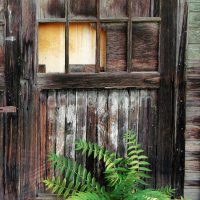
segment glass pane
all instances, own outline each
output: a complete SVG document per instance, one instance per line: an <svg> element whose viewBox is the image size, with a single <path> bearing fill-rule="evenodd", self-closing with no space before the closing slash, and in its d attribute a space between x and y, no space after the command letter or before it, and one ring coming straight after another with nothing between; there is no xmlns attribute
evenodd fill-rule
<svg viewBox="0 0 200 200"><path fill-rule="evenodd" d="M95 65L96 61L96 25L93 23L70 23L69 28L69 64L72 65Z"/></svg>
<svg viewBox="0 0 200 200"><path fill-rule="evenodd" d="M156 71L158 68L158 61L159 41L159 24L157 23L133 23L133 30L132 34L133 39L132 54L132 71Z"/></svg>
<svg viewBox="0 0 200 200"><path fill-rule="evenodd" d="M42 66L46 68L46 72L49 73L55 73L53 72L64 73L65 71L65 23L45 23L39 25L38 46L38 60L39 66Z"/></svg>
<svg viewBox="0 0 200 200"><path fill-rule="evenodd" d="M105 23L103 24L102 24L101 45L101 53L102 51L101 57L102 63L105 65L101 67L103 68L104 66L104 71L110 72L125 71L126 71L127 67L127 24L123 23L118 23L114 24L110 23Z"/></svg>

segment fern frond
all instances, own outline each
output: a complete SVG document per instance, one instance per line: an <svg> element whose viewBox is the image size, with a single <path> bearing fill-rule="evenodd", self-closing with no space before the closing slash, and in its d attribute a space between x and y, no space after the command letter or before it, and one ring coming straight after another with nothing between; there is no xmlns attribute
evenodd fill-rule
<svg viewBox="0 0 200 200"><path fill-rule="evenodd" d="M175 194L175 189L173 189L170 187L162 187L164 188L160 188L159 191L168 196L173 197Z"/></svg>
<svg viewBox="0 0 200 200"><path fill-rule="evenodd" d="M101 187L94 177L92 177L91 173L86 170L85 168L80 165L79 166L76 162L74 163L69 159L59 155L53 153L49 155L49 157L48 161L51 162L51 167L55 169L57 173L58 171L59 177L63 174L64 179L61 185L60 177L59 179L58 177L57 181L55 177L52 178L52 180L48 179L44 181L45 185L50 189L51 189L53 193L61 195L63 194L66 199L68 196L76 194L79 191L83 192L86 191L95 192L99 194L104 193L105 191L104 187ZM63 186L65 182L65 188L59 189L62 184Z"/></svg>
<svg viewBox="0 0 200 200"><path fill-rule="evenodd" d="M127 152L126 163L129 170L129 174L130 174L137 179L139 184L144 185L146 185L145 179L150 178L150 177L147 173L151 171L148 166L151 164L146 160L149 158L144 155L144 150L142 149L140 144L138 144L136 136L137 135L132 132L128 131L125 135L124 137L127 144Z"/></svg>
<svg viewBox="0 0 200 200"><path fill-rule="evenodd" d="M68 198L68 200L110 200L110 198L105 194L103 195L104 194L100 194L102 195L98 194L91 192L81 192L77 193L74 195Z"/></svg>
<svg viewBox="0 0 200 200"><path fill-rule="evenodd" d="M98 159L98 161L104 161L106 169L105 167L106 180L111 188L121 181L121 174L123 174L126 169L123 167L119 167L124 163L124 159L122 158L116 158L116 154L115 153L111 153L103 147L101 147L99 148L97 144L95 144L81 140L77 142L76 143L76 151L81 151L83 155L84 154L85 154L89 156L93 155L94 159Z"/></svg>
<svg viewBox="0 0 200 200"><path fill-rule="evenodd" d="M167 195L166 195L159 191L149 189L143 190L142 190L135 193L124 199L127 200L170 200L171 198Z"/></svg>

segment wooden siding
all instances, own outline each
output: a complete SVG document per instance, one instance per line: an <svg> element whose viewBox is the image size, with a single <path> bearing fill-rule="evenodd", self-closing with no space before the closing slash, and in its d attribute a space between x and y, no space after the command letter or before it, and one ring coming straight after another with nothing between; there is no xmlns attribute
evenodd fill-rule
<svg viewBox="0 0 200 200"><path fill-rule="evenodd" d="M200 145L200 87L200 57L199 59L200 51L200 42L199 38L200 34L200 17L199 19L200 13L200 0L195 0L193 1L189 1L188 31L187 49L186 62L187 72L186 76L187 80L186 103L186 128L185 135L186 139L185 152L185 197L194 200L198 200L200 196Z"/></svg>
<svg viewBox="0 0 200 200"><path fill-rule="evenodd" d="M82 90L78 89L76 90L49 90L40 93L39 105L40 109L39 124L39 132L38 149L40 160L39 170L38 172L41 181L47 176L53 174L53 171L49 171L49 166L46 165L47 158L46 160L47 153L56 152L59 154L68 156L87 166L97 174L102 169L96 168L96 164L93 160L88 166L84 156L74 153L74 144L75 140L84 139L103 145L113 151L117 152L120 157L124 155L125 146L123 142L123 135L127 130L132 129L137 133L139 142L141 142L146 154L149 156L151 164L153 179L151 183L152 187L155 187L156 159L156 151L157 145L156 141L157 135L157 90L136 90L132 89L126 90ZM44 191L42 186L39 190Z"/></svg>

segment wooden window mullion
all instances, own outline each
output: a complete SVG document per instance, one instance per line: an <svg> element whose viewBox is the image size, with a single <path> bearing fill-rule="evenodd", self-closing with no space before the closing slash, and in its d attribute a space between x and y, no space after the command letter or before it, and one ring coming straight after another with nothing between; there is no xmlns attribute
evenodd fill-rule
<svg viewBox="0 0 200 200"><path fill-rule="evenodd" d="M131 71L132 59L132 0L128 0L128 32L127 36L128 34L127 45L127 72L130 72Z"/></svg>
<svg viewBox="0 0 200 200"><path fill-rule="evenodd" d="M65 11L66 19L65 34L65 73L69 73L69 1L67 0L65 2Z"/></svg>
<svg viewBox="0 0 200 200"><path fill-rule="evenodd" d="M95 72L98 73L100 72L100 34L101 30L100 17L100 0L97 0L97 22L96 26L97 24L96 31L97 29L96 38L96 61Z"/></svg>

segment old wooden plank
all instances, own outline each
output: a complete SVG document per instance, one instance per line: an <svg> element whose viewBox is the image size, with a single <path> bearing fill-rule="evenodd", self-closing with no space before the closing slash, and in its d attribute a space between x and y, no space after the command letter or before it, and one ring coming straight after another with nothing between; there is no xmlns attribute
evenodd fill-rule
<svg viewBox="0 0 200 200"><path fill-rule="evenodd" d="M200 52L200 44L189 44L188 47L187 55L187 59L190 60L194 61L194 60L199 62L200 60L199 56Z"/></svg>
<svg viewBox="0 0 200 200"><path fill-rule="evenodd" d="M188 17L188 26L191 27L197 27L197 29L200 25L200 17L199 12L191 12Z"/></svg>
<svg viewBox="0 0 200 200"><path fill-rule="evenodd" d="M96 17L97 13L97 6L96 1L92 0L70 0L69 5L69 14L70 18L92 18Z"/></svg>
<svg viewBox="0 0 200 200"><path fill-rule="evenodd" d="M200 12L200 3L196 2L198 3L190 3L189 6L189 11L192 12Z"/></svg>
<svg viewBox="0 0 200 200"><path fill-rule="evenodd" d="M86 133L87 119L86 121L87 113L87 91L85 90L77 90L76 97L76 104L77 114L76 118L77 122L76 135L76 140L86 140ZM86 156L84 156L83 157L82 152L76 152L76 161L84 166L86 162Z"/></svg>
<svg viewBox="0 0 200 200"><path fill-rule="evenodd" d="M54 89L75 88L120 88L120 87L124 88L128 87L141 88L157 88L159 87L160 79L160 74L157 72L147 72L141 73L137 72L139 73L110 73L90 74L86 74L82 75L77 73L78 74L52 74L54 75L48 74L38 74L37 85L39 88L44 89Z"/></svg>
<svg viewBox="0 0 200 200"><path fill-rule="evenodd" d="M195 44L200 43L200 37L199 39L200 32L200 28L190 28L188 32L188 43L191 43L189 44L194 43Z"/></svg>
<svg viewBox="0 0 200 200"><path fill-rule="evenodd" d="M185 170L192 170L198 172L199 172L200 166L199 156L198 158L189 157L191 158L186 158L185 165Z"/></svg>
<svg viewBox="0 0 200 200"><path fill-rule="evenodd" d="M200 152L200 140L186 140L185 151L188 152L192 152L190 153L194 152L192 153L199 152Z"/></svg>
<svg viewBox="0 0 200 200"><path fill-rule="evenodd" d="M7 106L17 106L18 99L19 83L20 71L19 58L21 58L20 53L20 41L19 32L21 20L20 6L21 4L19 0L15 1L9 0L5 2L5 9L6 25L7 23L6 30L6 35L7 39L5 43L5 62L6 68L5 72L6 84L6 95L7 103L6 101ZM15 199L19 198L19 189L18 191L19 184L18 180L19 178L19 174L17 170L18 164L20 160L19 159L18 154L19 150L18 139L19 134L18 129L18 122L17 115L8 114L6 122L7 124L7 128L4 140L5 148L5 160L4 158L6 168L5 169L4 177L5 193L5 199Z"/></svg>
<svg viewBox="0 0 200 200"><path fill-rule="evenodd" d="M140 100L139 95L140 95L139 90L130 90L130 95L129 99L130 97L129 103L130 101L129 110L129 130L133 130L137 135L138 137L138 133L139 117L139 105L140 101L138 100Z"/></svg>
<svg viewBox="0 0 200 200"><path fill-rule="evenodd" d="M0 19L3 20L5 19L5 15L4 10L5 12L4 8L5 10L5 4L4 0L0 0Z"/></svg>
<svg viewBox="0 0 200 200"><path fill-rule="evenodd" d="M194 200L199 200L200 193L200 189L198 188L194 188L188 187L190 188L185 187L184 192L185 199L186 198Z"/></svg>
<svg viewBox="0 0 200 200"><path fill-rule="evenodd" d="M93 90L89 90L88 92L87 90L87 125L86 130L87 134L86 137L87 141L89 141L93 143L97 143L97 123L97 91ZM91 174L97 175L97 171L96 160L91 156L92 157L87 157L86 164L87 169L91 172L93 173Z"/></svg>
<svg viewBox="0 0 200 200"><path fill-rule="evenodd" d="M133 23L133 30L132 35L133 39L132 54L132 67L131 71L157 71L158 67L159 44L159 24L157 23Z"/></svg>
<svg viewBox="0 0 200 200"><path fill-rule="evenodd" d="M116 17L118 18L127 17L128 3L128 1L126 0L101 0L100 3L100 12L101 18L107 18L111 17L112 18L116 18Z"/></svg>
<svg viewBox="0 0 200 200"><path fill-rule="evenodd" d="M176 30L177 26L176 19L176 14L177 4L172 0L167 1L163 0L161 2L161 30L160 49L160 65L159 70L162 75L160 89L159 88L158 100L159 104L158 109L158 116L159 122L158 126L157 143L157 158L156 181L156 186L158 187L167 185L171 185L173 168L172 170L173 154L173 139L174 135L173 130L173 99L172 92L173 84L172 77L175 73L176 65L176 39L172 40L170 38L176 38Z"/></svg>
<svg viewBox="0 0 200 200"><path fill-rule="evenodd" d="M67 100L66 117L66 143L65 152L66 156L72 158L74 161L75 159L75 144L76 126L76 91L72 90L68 90L70 91L67 91Z"/></svg>
<svg viewBox="0 0 200 200"><path fill-rule="evenodd" d="M113 72L126 71L127 67L127 28L126 24L104 24L106 23L102 24L102 28L106 33L106 64L105 71L109 72Z"/></svg>
<svg viewBox="0 0 200 200"><path fill-rule="evenodd" d="M56 91L50 91L48 92L47 105L47 130L46 141L46 145L47 149L46 150L46 154L53 153L55 153L56 149L56 117L57 111L56 113L57 106L56 95ZM47 171L47 175L48 177L52 177L54 175L54 171L51 167L50 169L50 165L48 162Z"/></svg>
<svg viewBox="0 0 200 200"><path fill-rule="evenodd" d="M65 18L65 1L63 0L39 0L38 5L38 12L37 10L38 14L38 18Z"/></svg>
<svg viewBox="0 0 200 200"><path fill-rule="evenodd" d="M39 163L38 161L40 173L40 177L38 181L41 181L45 179L46 177L46 164L47 160L46 155L46 141L47 123L47 92L42 92L40 93L39 106L39 127L39 137L38 141ZM44 191L44 187L43 183L40 182L38 187L40 191Z"/></svg>
<svg viewBox="0 0 200 200"><path fill-rule="evenodd" d="M152 179L150 183L152 188L156 186L155 173L156 175L156 160L155 156L156 152L156 147L157 119L157 96L156 92L152 91L143 90L141 91L140 92L140 104L139 121L138 140L141 145L142 143L142 146L149 158L149 162L151 163L151 170Z"/></svg>
<svg viewBox="0 0 200 200"><path fill-rule="evenodd" d="M117 150L117 154L121 157L125 156L126 149L126 145L124 139L124 135L128 130L128 126L129 108L129 95L127 90L122 90L117 93L119 93L118 102L118 127Z"/></svg>
<svg viewBox="0 0 200 200"><path fill-rule="evenodd" d="M65 116L66 110L65 112L66 106L66 96L64 91L59 91L57 95L57 104L56 121L56 154L60 155L64 155L65 145Z"/></svg>
<svg viewBox="0 0 200 200"><path fill-rule="evenodd" d="M4 66L5 68L4 64L5 65L4 61L5 63L5 58L4 58L5 56L4 54L5 52L4 46L5 47L4 43L5 35L4 37L5 33L4 35L5 31L5 26L0 26L0 74L4 72ZM0 8L1 10L1 6Z"/></svg>
<svg viewBox="0 0 200 200"><path fill-rule="evenodd" d="M4 199L4 190L3 177L4 175L3 176L4 171L3 173L4 163L4 145L3 141L4 135L4 117L2 113L0 115L0 199ZM0 92L0 106L4 106L4 96L3 92Z"/></svg>
<svg viewBox="0 0 200 200"><path fill-rule="evenodd" d="M200 126L200 117L199 115L200 107L187 107L186 110L187 115L186 116L186 122L188 123L192 123L194 125Z"/></svg>
<svg viewBox="0 0 200 200"><path fill-rule="evenodd" d="M151 16L151 1L149 0L131 0L133 1L132 5L133 3L132 10L132 16L139 17L146 17Z"/></svg>
<svg viewBox="0 0 200 200"><path fill-rule="evenodd" d="M186 139L200 139L200 126L195 125L192 123L189 124L188 122L186 125L186 132L185 130Z"/></svg>
<svg viewBox="0 0 200 200"><path fill-rule="evenodd" d="M98 114L97 123L97 129L98 145L100 146L107 147L108 145L108 90L100 90L102 91L98 91L97 114ZM99 162L98 165L98 180L103 184L105 174L103 173L104 171L104 167L103 162Z"/></svg>
<svg viewBox="0 0 200 200"><path fill-rule="evenodd" d="M108 104L108 114L109 112L108 119L108 146L109 150L111 150L115 152L117 152L118 144L118 110L118 102L119 94L118 90L111 90L109 91Z"/></svg>

